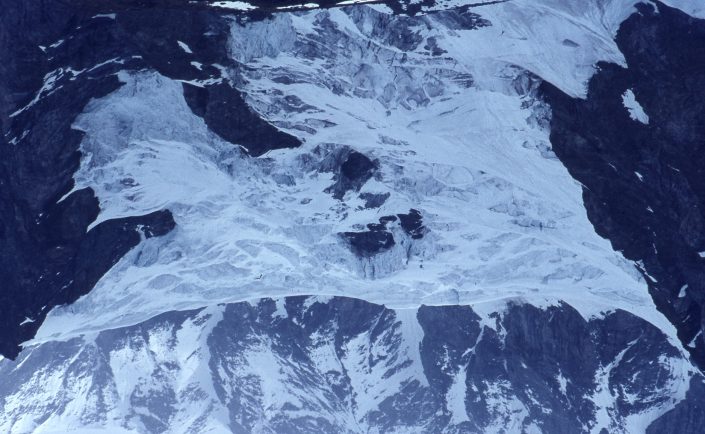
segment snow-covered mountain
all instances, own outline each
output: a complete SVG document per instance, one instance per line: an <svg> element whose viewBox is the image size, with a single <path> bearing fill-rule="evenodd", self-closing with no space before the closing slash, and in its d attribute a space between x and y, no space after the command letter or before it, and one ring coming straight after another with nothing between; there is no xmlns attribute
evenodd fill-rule
<svg viewBox="0 0 705 434"><path fill-rule="evenodd" d="M168 312L136 325L101 331L91 337L48 342L22 352L17 365L3 363L0 372L8 381L1 390L6 410L0 421L7 431L27 432L94 432L97 426L112 432L346 432L565 432L643 432L650 422L684 399L692 373L679 352L654 325L621 310L588 321L567 304L543 309L526 304L513 304L491 318L482 317L467 306L449 306L394 310L356 299L336 297L291 297L211 306L201 310Z"/></svg>
<svg viewBox="0 0 705 434"><path fill-rule="evenodd" d="M702 324L705 289L705 185L698 151L704 142L705 12L698 2L639 3L631 0L518 0L482 3L448 1L297 4L293 2L65 1L3 2L7 12L0 16L0 119L5 157L0 164L0 276L3 280L0 353L0 432L241 432L698 433L705 429Z"/></svg>

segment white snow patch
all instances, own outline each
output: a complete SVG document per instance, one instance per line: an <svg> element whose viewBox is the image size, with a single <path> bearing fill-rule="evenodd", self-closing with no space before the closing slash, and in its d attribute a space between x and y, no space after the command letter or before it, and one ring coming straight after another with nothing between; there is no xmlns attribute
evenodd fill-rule
<svg viewBox="0 0 705 434"><path fill-rule="evenodd" d="M189 54L191 54L193 53L190 47L185 43L181 41L177 41L177 43L181 49L185 52Z"/></svg>
<svg viewBox="0 0 705 434"><path fill-rule="evenodd" d="M686 296L688 286L690 285L686 284L682 286L679 291L678 298L682 298Z"/></svg>
<svg viewBox="0 0 705 434"><path fill-rule="evenodd" d="M104 18L110 19L114 20L116 18L116 14L114 13L110 13L106 14L97 14L92 17L93 19Z"/></svg>
<svg viewBox="0 0 705 434"><path fill-rule="evenodd" d="M303 9L314 9L320 7L320 5L316 3L307 3L303 4L298 4L286 6L282 6L275 8L278 10L282 10Z"/></svg>
<svg viewBox="0 0 705 434"><path fill-rule="evenodd" d="M645 124L649 124L649 118L642 107L637 100L632 90L628 88L622 96L623 104L628 111L630 118L641 123Z"/></svg>
<svg viewBox="0 0 705 434"><path fill-rule="evenodd" d="M705 3L699 0L662 0L665 4L679 9L687 14L696 18L705 19Z"/></svg>
<svg viewBox="0 0 705 434"><path fill-rule="evenodd" d="M65 39L62 39L58 40L49 46L49 48L56 48L63 44L65 41Z"/></svg>
<svg viewBox="0 0 705 434"><path fill-rule="evenodd" d="M603 2L553 0L513 0L494 4L488 4L477 9L481 16L491 22L492 26L470 31L458 31L465 43L459 42L458 50L476 58L480 56L487 60L518 65L550 82L572 96L585 98L587 90L587 81L593 75L597 61L607 61L625 66L625 61L614 40L620 23L637 10L633 7L640 0L619 0ZM465 0L451 0L442 4L444 9L468 4Z"/></svg>
<svg viewBox="0 0 705 434"><path fill-rule="evenodd" d="M288 313L285 306L285 299L283 298L279 298L275 300L276 305L276 309L273 315L274 317L283 318L288 318Z"/></svg>
<svg viewBox="0 0 705 434"><path fill-rule="evenodd" d="M465 404L465 400L467 392L467 387L466 383L467 377L467 366L460 366L446 395L447 408L451 415L450 423L456 425L461 423L470 421Z"/></svg>
<svg viewBox="0 0 705 434"><path fill-rule="evenodd" d="M688 347L693 348L695 348L697 339L702 335L702 330L700 330L693 338L688 344Z"/></svg>
<svg viewBox="0 0 705 434"><path fill-rule="evenodd" d="M228 9L243 11L253 10L257 8L256 7L246 2L240 1L217 1L209 4L212 6Z"/></svg>
<svg viewBox="0 0 705 434"><path fill-rule="evenodd" d="M369 3L376 2L380 0L345 0L340 2L336 3L336 6L342 6L355 5Z"/></svg>
<svg viewBox="0 0 705 434"><path fill-rule="evenodd" d="M567 388L568 380L559 372L557 379L559 385L559 389L561 393L565 396L567 396Z"/></svg>

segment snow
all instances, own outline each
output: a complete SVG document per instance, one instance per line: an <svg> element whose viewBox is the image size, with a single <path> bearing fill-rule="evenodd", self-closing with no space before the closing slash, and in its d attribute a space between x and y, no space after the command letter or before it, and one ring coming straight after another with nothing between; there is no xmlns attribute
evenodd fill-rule
<svg viewBox="0 0 705 434"><path fill-rule="evenodd" d="M26 324L35 322L35 320L28 317L26 317L20 324L20 326Z"/></svg>
<svg viewBox="0 0 705 434"><path fill-rule="evenodd" d="M336 3L337 6L342 6L357 5L361 4L370 3L378 1L379 0L345 0L340 2Z"/></svg>
<svg viewBox="0 0 705 434"><path fill-rule="evenodd" d="M246 11L256 9L256 7L246 2L240 1L217 1L209 4L213 6L221 8L242 11Z"/></svg>
<svg viewBox="0 0 705 434"><path fill-rule="evenodd" d="M178 44L181 49L188 54L192 54L193 52L189 46L185 43L181 41L177 41Z"/></svg>
<svg viewBox="0 0 705 434"><path fill-rule="evenodd" d="M695 343L698 338L702 336L702 330L700 330L693 338L688 344L688 347L693 348L695 348L696 344Z"/></svg>
<svg viewBox="0 0 705 434"><path fill-rule="evenodd" d="M111 13L107 14L97 14L92 17L93 19L104 18L110 19L114 20L116 18L116 14L114 13Z"/></svg>
<svg viewBox="0 0 705 434"><path fill-rule="evenodd" d="M396 321L393 327L386 329L379 335L373 330L367 330L351 339L343 347L343 353L338 370L344 370L350 378L350 384L355 402L355 414L363 415L380 408L385 398L400 391L405 385L417 383L424 387L428 386L419 350L423 333L416 319L416 308L396 311ZM387 354L386 342L400 341L400 345L394 354Z"/></svg>
<svg viewBox="0 0 705 434"><path fill-rule="evenodd" d="M490 27L484 28L477 32L461 32L463 36L457 50L475 58L479 57L498 62L518 65L545 79L573 97L586 97L587 81L594 73L595 64L600 60L625 65L624 57L613 40L621 22L637 10L633 7L639 0L617 0L606 2L589 2L578 0L514 0L480 7L472 9L494 24ZM443 3L443 7L451 7L468 3L460 0Z"/></svg>
<svg viewBox="0 0 705 434"><path fill-rule="evenodd" d="M566 21L561 10L519 2L482 7L495 26L476 30L449 29L441 16L419 17L416 29L425 37L434 36L447 54L435 58L420 47L404 54L377 34L373 23L384 14L371 7L279 14L273 19L233 26L233 51L249 68L241 86L249 103L267 119L306 142L300 149L269 151L271 162L242 158L238 149L215 136L184 102L180 83L151 72L119 75L127 84L107 97L91 102L74 126L84 132L81 167L76 175L76 188L92 187L100 199L101 213L92 226L109 219L143 214L166 208L172 211L178 227L165 237L145 240L102 278L93 291L68 308L54 308L33 342L67 338L79 334L142 322L166 310L180 310L263 297L304 294L353 296L397 308L414 308L422 304L469 304L478 309L499 309L508 299L544 306L566 301L588 318L619 307L649 320L677 341L673 327L654 307L643 280L631 264L594 232L583 207L581 190L550 150L548 131L532 120L547 109L515 89L515 80L528 69L555 79L563 89L579 95L596 59L620 61L610 38L615 5L599 13L599 24L585 22L594 11L583 12ZM349 146L381 161L381 177L366 184L361 191L392 194L381 209L358 209L351 195L346 206L323 192L332 182L330 173L315 173L301 163L301 157L320 145ZM378 220L379 216L407 212L411 208L420 209L430 233L407 254L397 250L362 263L339 240L337 233ZM290 110L280 95L294 95L313 109ZM316 37L346 42L312 53ZM271 177L276 173L292 176L294 186L278 185ZM337 24L326 31L315 23L327 16ZM297 78L292 85L273 80L282 74ZM581 44L577 48L559 44L566 36ZM468 73L472 73L473 87L464 84Z"/></svg>
<svg viewBox="0 0 705 434"><path fill-rule="evenodd" d="M399 335L403 343L400 348L400 353L408 360L412 363L412 369L406 372L409 378L417 380L421 386L428 387L428 381L425 375L420 351L421 343L424 337L424 333L417 319L418 309L399 309L395 311L395 316L398 321L397 325Z"/></svg>
<svg viewBox="0 0 705 434"><path fill-rule="evenodd" d="M69 307L54 308L30 345L84 336L87 351L96 332L144 322L166 311L205 308L198 317L176 327L156 326L111 351L105 363L117 382L104 392L116 415L129 414L134 390L176 390L182 426L215 408L214 433L228 412L217 405L213 374L219 373L225 390L248 390L244 378L257 378L262 420L283 413L285 404L329 403L326 393L311 394L284 380L298 377L296 365L272 352L272 341L258 339L211 372L206 340L222 314L222 303L275 297L274 318L289 318L282 295L314 294L306 308L333 295L356 297L395 308L395 322L379 337L368 331L354 337L338 352L328 330L312 332L311 361L315 373L347 372L354 401L353 411L324 414L352 426L405 384L425 384L419 345L424 334L415 317L419 305L468 304L481 318L483 326L497 327L489 315L503 312L507 302L524 302L543 307L566 301L588 319L619 308L634 313L662 329L680 349L674 328L654 307L645 282L637 270L596 233L586 216L581 189L551 152L548 132L539 120L550 116L547 107L532 99L527 70L544 77L573 95L580 96L597 60L622 62L611 39L617 21L631 9L630 2L614 2L600 10L570 2L515 2L482 7L494 26L475 30L456 30L440 15L404 19L424 38L434 37L446 54L434 57L420 46L403 52L385 32L395 27L377 6L279 14L272 19L232 26L232 52L244 66L219 78L239 85L250 105L274 125L302 139L301 148L270 151L265 159L245 158L237 147L214 135L184 101L181 82L148 71L118 75L125 85L106 97L92 101L73 126L84 132L81 167L75 176L76 188L93 187L102 209L92 227L105 220L143 214L166 208L173 212L177 228L165 237L145 239L99 281L95 289ZM333 149L346 145L380 161L380 175L363 186L362 192L391 194L381 209L362 209L353 192L338 201L323 191L333 182L331 173L317 173L315 148ZM429 234L413 242L394 226L394 239L411 243L366 260L355 257L336 235L375 221L381 216L420 210ZM495 418L488 429L520 429L529 411L502 381L487 384L486 400ZM455 375L445 401L453 423L466 422L467 368L447 362ZM609 386L610 373L624 353L597 374L598 428L611 429L616 398ZM674 372L667 393L681 400L687 388L687 356L660 361ZM41 372L23 391L47 382L47 390L63 390L62 375ZM90 408L87 379L68 386L67 395ZM628 421L629 427L647 423L668 408L662 407ZM383 356L389 341L400 342L394 365ZM67 425L58 415L42 422L41 429ZM20 432L35 430L35 422L28 418L17 421ZM569 383L560 373L555 381L559 392L566 394ZM178 366L160 379L152 374L163 366ZM275 174L292 178L294 185L277 184ZM78 404L64 413L80 421ZM40 97L54 86L48 76ZM51 392L39 393L40 400L52 402ZM294 109L284 95L301 100ZM19 395L11 397L8 405L18 407ZM381 360L370 368L369 357Z"/></svg>
<svg viewBox="0 0 705 434"><path fill-rule="evenodd" d="M523 421L529 417L529 411L523 403L515 396L511 392L511 384L506 381L497 381L495 382L485 382L487 388L484 394L490 416L492 419L488 425L483 430L488 433L499 433L503 432L516 433L522 432Z"/></svg>
<svg viewBox="0 0 705 434"><path fill-rule="evenodd" d="M116 426L110 426L108 427L98 427L94 428L76 427L72 428L72 433L75 434L134 434L140 432L136 430L129 430L122 427ZM43 430L33 432L44 434L63 434L66 432L64 430L42 429Z"/></svg>
<svg viewBox="0 0 705 434"><path fill-rule="evenodd" d="M15 146L21 142L29 133L30 131L25 129L19 137L13 137L7 142L10 144L14 146Z"/></svg>
<svg viewBox="0 0 705 434"><path fill-rule="evenodd" d="M288 318L288 314L285 307L285 299L280 298L275 301L276 305L276 309L273 315L274 317L283 318Z"/></svg>
<svg viewBox="0 0 705 434"><path fill-rule="evenodd" d="M648 279L653 283L658 283L658 280L652 276L645 270L644 266L643 261L640 260L635 262L635 264L638 270L645 275L647 279Z"/></svg>
<svg viewBox="0 0 705 434"><path fill-rule="evenodd" d="M49 48L56 48L63 44L65 41L65 39L60 39L53 43L54 44L49 45Z"/></svg>
<svg viewBox="0 0 705 434"><path fill-rule="evenodd" d="M686 296L688 285L689 284L686 284L682 286L679 291L678 298L682 298Z"/></svg>
<svg viewBox="0 0 705 434"><path fill-rule="evenodd" d="M467 366L459 366L457 374L453 377L453 381L446 395L446 400L449 411L451 415L451 424L458 424L470 421L465 405L465 400L467 392L467 387L466 383L467 379Z"/></svg>
<svg viewBox="0 0 705 434"><path fill-rule="evenodd" d="M117 58L113 58L97 64L93 66L86 71L91 72L100 68L103 66L114 63L119 64L124 64L124 60ZM137 56L132 56L135 57L139 57Z"/></svg>
<svg viewBox="0 0 705 434"><path fill-rule="evenodd" d="M9 115L10 118L15 117L36 104L41 98L49 95L54 92L58 81L64 76L66 71L62 68L50 72L45 75L42 87L37 92L32 100L27 104Z"/></svg>
<svg viewBox="0 0 705 434"><path fill-rule="evenodd" d="M612 414L617 404L617 398L610 387L610 378L611 372L621 361L625 354L637 341L633 341L629 346L618 353L614 360L605 366L601 367L597 372L595 376L594 382L597 386L595 391L589 399L593 402L596 408L595 413L595 424L591 427L590 434L599 434L605 430L608 432L614 431L618 427L613 419Z"/></svg>
<svg viewBox="0 0 705 434"><path fill-rule="evenodd" d="M705 5L702 1L698 0L662 0L664 4L669 6L674 7L679 9L687 14L696 18L705 19Z"/></svg>
<svg viewBox="0 0 705 434"><path fill-rule="evenodd" d="M622 96L623 104L629 113L630 118L641 123L645 124L649 124L649 118L642 107L638 102L632 90L628 88Z"/></svg>
<svg viewBox="0 0 705 434"><path fill-rule="evenodd" d="M216 394L209 366L210 356L206 341L214 327L222 318L222 307L212 307L199 312L180 324L158 324L153 328L144 328L144 334L129 336L114 333L107 359L95 359L96 343L86 339L68 359L61 358L37 371L15 394L7 396L3 406L4 412L0 417L3 428L11 427L10 433L56 433L63 432L98 433L146 432L144 426L135 420L138 413L153 414L172 424L174 428L171 432L226 432L228 416ZM143 407L144 398L170 390L176 399L173 418L159 412L162 407L148 409ZM92 363L88 375L82 370L90 359ZM23 400L31 394L31 409ZM21 369L26 358L14 369Z"/></svg>
<svg viewBox="0 0 705 434"><path fill-rule="evenodd" d="M559 389L561 393L565 396L567 396L567 386L568 382L566 378L561 374L563 373L559 373L558 377L557 375L557 380L559 385Z"/></svg>
<svg viewBox="0 0 705 434"><path fill-rule="evenodd" d="M630 350L632 346L637 345L640 338L636 338L609 363L598 370L595 376L596 389L589 399L596 405L595 422L590 428L591 433L598 434L604 430L611 432L638 433L645 432L651 422L672 408L673 402L679 402L685 398L693 372L690 366L681 359L663 356L659 356L658 364L669 369L668 380L663 388L664 394L641 396L639 390L635 390L633 394L621 387L615 387L612 381L612 372L622 361L626 353ZM622 420L615 417L618 410L620 392L628 403L633 403L637 401L662 400L660 404L654 405L643 411L629 415ZM672 399L663 399L664 395Z"/></svg>
<svg viewBox="0 0 705 434"><path fill-rule="evenodd" d="M307 3L303 4L298 4L286 6L282 6L275 8L278 10L282 10L282 11L286 10L299 9L312 9L320 7L320 5L316 3Z"/></svg>
<svg viewBox="0 0 705 434"><path fill-rule="evenodd" d="M641 433L646 432L648 427L653 421L673 408L673 403L682 401L690 387L690 380L694 373L693 369L689 365L678 358L666 357L661 355L657 363L661 366L667 367L669 372L668 376L669 380L663 390L657 395L650 395L645 398L641 397L643 401L651 399L658 399L667 396L671 398L670 400L665 400L659 405L655 405L642 412L628 415L623 422L624 427L623 431L631 433ZM630 399L637 399L637 396L629 396L625 393ZM664 390L666 394L661 394Z"/></svg>
<svg viewBox="0 0 705 434"><path fill-rule="evenodd" d="M58 68L44 75L42 87L36 93L30 102L9 115L10 118L15 117L37 104L41 99L54 93L60 86L59 82L64 79L74 80L77 77L85 72L91 72L109 63L124 63L124 61L116 58L98 64L88 69L79 70L75 70L69 67L63 68ZM12 144L16 144L25 137L26 131L23 136L15 140ZM52 48L59 45L63 40L51 46Z"/></svg>

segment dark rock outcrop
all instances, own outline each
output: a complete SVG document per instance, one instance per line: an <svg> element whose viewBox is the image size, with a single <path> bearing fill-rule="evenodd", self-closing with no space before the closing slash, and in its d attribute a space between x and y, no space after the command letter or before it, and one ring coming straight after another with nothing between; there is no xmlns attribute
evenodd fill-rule
<svg viewBox="0 0 705 434"><path fill-rule="evenodd" d="M358 232L343 232L340 235L346 242L354 254L362 258L368 258L388 250L395 245L395 240L389 225L398 221L398 224L407 235L413 240L421 239L427 232L427 228L423 225L422 216L418 210L411 209L408 214L401 214L384 216L379 218L379 223L371 223L367 224L367 230Z"/></svg>
<svg viewBox="0 0 705 434"><path fill-rule="evenodd" d="M588 215L597 232L611 241L614 248L630 259L640 263L655 304L677 328L680 339L701 367L705 367L705 343L702 332L705 328L705 258L701 254L705 249L705 77L705 20L699 20L657 2L656 6L641 4L638 11L621 25L616 41L626 60L627 67L603 63L590 81L586 100L570 98L548 83L542 84L542 91L552 108L551 141L555 152L574 178L584 185L583 196ZM623 95L630 89L648 117L647 123L632 117L623 103Z"/></svg>
<svg viewBox="0 0 705 434"><path fill-rule="evenodd" d="M371 179L378 169L379 163L373 160L361 153L344 146L329 153L321 164L320 172L334 172L334 184L327 188L324 192L330 193L335 199L342 200L347 191L359 191L362 186L370 179Z"/></svg>

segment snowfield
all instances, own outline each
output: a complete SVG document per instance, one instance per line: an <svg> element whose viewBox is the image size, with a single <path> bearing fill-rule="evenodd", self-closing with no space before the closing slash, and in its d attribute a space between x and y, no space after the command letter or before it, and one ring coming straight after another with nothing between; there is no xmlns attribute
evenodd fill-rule
<svg viewBox="0 0 705 434"><path fill-rule="evenodd" d="M529 12L558 20L570 12L543 3L538 11L522 3L482 7L482 13L493 25L466 29L457 24L465 17L446 12L414 18L390 16L375 6L280 14L271 20L232 26L232 53L244 65L230 77L247 95L249 103L270 122L305 141L301 148L273 151L260 159L243 158L239 151L213 134L189 109L182 95L180 83L151 72L121 75L126 85L106 98L92 102L74 126L86 133L76 189L91 186L101 200L100 221L168 208L173 212L178 228L166 237L147 240L117 264L88 295L69 307L55 309L39 331L35 342L66 338L93 331L139 323L167 310L191 309L223 302L291 295L347 295L394 307L415 307L421 304L489 304L490 313L506 300L521 299L541 306L565 300L588 317L618 308L640 315L672 335L672 326L656 312L639 273L594 232L582 206L581 189L552 153L546 124L551 111L531 94L539 80L526 71L542 74L569 93L580 94L596 61L620 59L610 38L618 20L631 10L611 4L592 28L580 22L601 11L588 10L560 26L527 19ZM411 208L420 210L429 234L409 248L400 245L370 259L359 259L341 242L338 232L354 231L384 215L408 212ZM365 209L356 192L338 200L323 191L333 183L332 174L316 171L316 160L345 145L380 162L380 172L363 186L361 192L391 194L380 209ZM419 32L410 43L382 31L388 28ZM433 38L442 54L436 56L420 41ZM577 46L562 44L564 38L577 42ZM536 58L539 51L553 58Z"/></svg>

